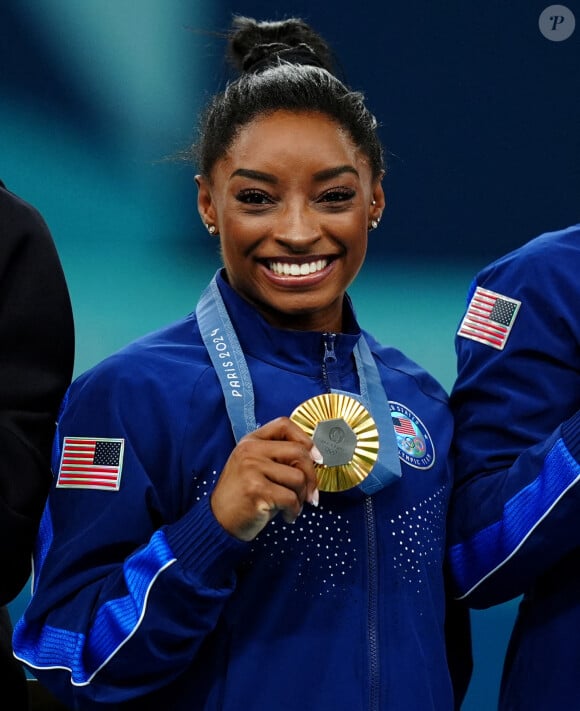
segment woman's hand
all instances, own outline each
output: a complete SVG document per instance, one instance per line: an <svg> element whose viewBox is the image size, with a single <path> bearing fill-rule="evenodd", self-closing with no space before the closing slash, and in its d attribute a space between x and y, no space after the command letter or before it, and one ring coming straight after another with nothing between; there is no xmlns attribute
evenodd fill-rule
<svg viewBox="0 0 580 711"><path fill-rule="evenodd" d="M314 461L322 464L322 457L308 436L287 417L280 417L270 422L242 438L230 456L211 496L211 506L216 519L232 535L244 541L253 540L256 536L277 513L281 512L285 522L293 523L299 515L305 502L318 506L318 494Z"/></svg>

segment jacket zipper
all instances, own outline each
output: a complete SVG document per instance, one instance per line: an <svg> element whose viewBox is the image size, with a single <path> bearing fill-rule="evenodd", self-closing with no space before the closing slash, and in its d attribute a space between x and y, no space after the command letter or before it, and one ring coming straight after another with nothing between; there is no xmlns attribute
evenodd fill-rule
<svg viewBox="0 0 580 711"><path fill-rule="evenodd" d="M372 497L368 496L365 499L365 514L367 530L368 552L369 559L368 570L369 574L368 593L368 631L369 653L369 711L378 711L379 707L380 663L380 658L378 632L378 590L377 549L375 515Z"/></svg>
<svg viewBox="0 0 580 711"><path fill-rule="evenodd" d="M335 351L335 346L336 334L328 332L323 334L324 353L322 367L323 381L328 393L332 388L339 389L340 384L337 365L337 357Z"/></svg>
<svg viewBox="0 0 580 711"><path fill-rule="evenodd" d="M367 534L368 556L369 561L368 566L369 581L368 588L368 610L367 629L369 649L369 711L379 711L380 695L380 664L378 630L378 588L377 549L375 515L372 497L367 496L364 503L365 507L365 518ZM340 380L337 357L335 351L336 333L323 333L324 353L322 368L324 385L329 393L332 388L340 389Z"/></svg>

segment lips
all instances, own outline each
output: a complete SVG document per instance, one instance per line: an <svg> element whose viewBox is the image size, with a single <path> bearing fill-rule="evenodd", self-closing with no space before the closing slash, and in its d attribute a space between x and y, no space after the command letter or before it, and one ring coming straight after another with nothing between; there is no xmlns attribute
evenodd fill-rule
<svg viewBox="0 0 580 711"><path fill-rule="evenodd" d="M329 262L328 257L309 261L291 261L267 260L266 265L269 270L280 276L309 276L322 271L328 266Z"/></svg>

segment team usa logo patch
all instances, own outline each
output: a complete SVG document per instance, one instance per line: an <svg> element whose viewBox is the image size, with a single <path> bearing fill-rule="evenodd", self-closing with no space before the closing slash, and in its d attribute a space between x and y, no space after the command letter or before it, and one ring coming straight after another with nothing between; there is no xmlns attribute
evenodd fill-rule
<svg viewBox="0 0 580 711"><path fill-rule="evenodd" d="M516 319L521 303L517 300L483 288L478 286L473 295L458 331L457 335L476 341L497 349L502 350L506 343Z"/></svg>
<svg viewBox="0 0 580 711"><path fill-rule="evenodd" d="M119 491L124 450L124 439L69 437L65 436L56 486L62 488L75 488L108 490Z"/></svg>
<svg viewBox="0 0 580 711"><path fill-rule="evenodd" d="M399 453L399 458L412 467L425 470L431 468L435 461L435 451L432 439L425 425L414 413L402 404L395 402L389 402Z"/></svg>

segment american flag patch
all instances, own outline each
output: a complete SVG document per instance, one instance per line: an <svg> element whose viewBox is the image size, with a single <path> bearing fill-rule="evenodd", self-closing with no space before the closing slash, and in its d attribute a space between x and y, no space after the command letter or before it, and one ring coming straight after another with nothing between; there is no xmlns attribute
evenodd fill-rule
<svg viewBox="0 0 580 711"><path fill-rule="evenodd" d="M475 291L459 328L457 335L482 343L500 350L504 348L515 321L521 302L492 291L487 290L478 286Z"/></svg>
<svg viewBox="0 0 580 711"><path fill-rule="evenodd" d="M414 436L416 433L412 422L408 418L397 416L399 417L393 417L393 423L395 431L399 434L404 435L409 435Z"/></svg>
<svg viewBox="0 0 580 711"><path fill-rule="evenodd" d="M69 437L65 437L56 487L113 490L119 490L124 449L124 439Z"/></svg>

